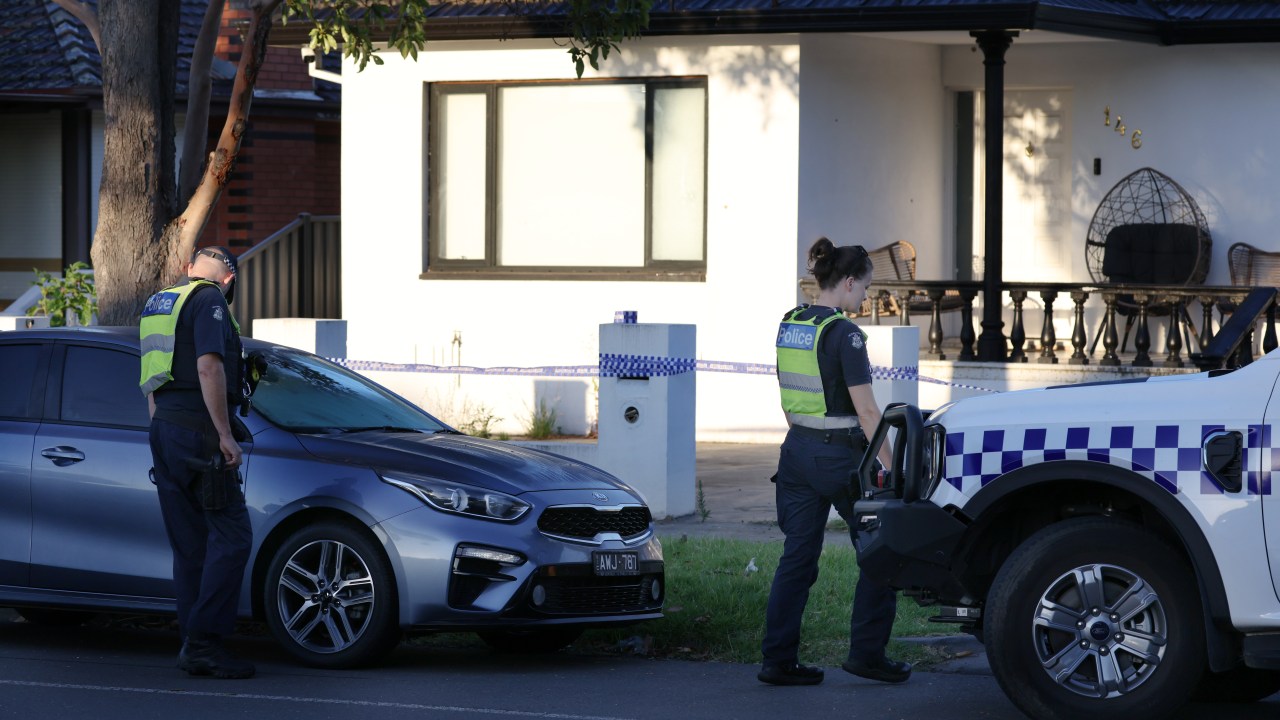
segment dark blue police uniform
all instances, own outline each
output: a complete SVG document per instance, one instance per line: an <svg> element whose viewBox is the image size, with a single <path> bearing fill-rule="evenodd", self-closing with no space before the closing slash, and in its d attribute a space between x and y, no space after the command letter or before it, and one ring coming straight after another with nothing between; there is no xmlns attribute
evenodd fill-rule
<svg viewBox="0 0 1280 720"><path fill-rule="evenodd" d="M776 482L776 500L779 526L785 536L784 549L773 581L766 616L766 632L761 646L765 664L783 665L797 662L802 617L811 586L816 582L825 529L832 506L848 522L852 536L856 530L852 510L854 500L853 479L867 441L860 427L821 430L792 425L782 445ZM819 342L818 361L828 417L857 416L847 388L871 382L870 364L861 332L853 322L843 318L825 329ZM861 575L855 590L851 617L849 660L857 664L882 662L896 614L896 592ZM834 312L832 308L813 306L797 317L802 320Z"/></svg>
<svg viewBox="0 0 1280 720"><path fill-rule="evenodd" d="M222 357L229 394L241 388L241 344L225 299L213 286L196 290L181 308L176 330L172 372L174 379L153 392L156 410L149 432L155 479L166 529L173 552L173 567L179 626L184 638L200 640L229 635L234 631L240 592L252 541L252 531L242 491L237 487L225 508L205 510L199 497L198 474L187 465L187 458L210 458L220 452L216 433L202 397L195 359L210 352ZM233 429L244 427L234 418L230 395L228 401Z"/></svg>

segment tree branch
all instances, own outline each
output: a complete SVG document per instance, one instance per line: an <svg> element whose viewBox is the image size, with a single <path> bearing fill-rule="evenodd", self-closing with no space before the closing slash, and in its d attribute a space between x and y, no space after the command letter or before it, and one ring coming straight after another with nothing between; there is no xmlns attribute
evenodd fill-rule
<svg viewBox="0 0 1280 720"><path fill-rule="evenodd" d="M77 0L53 0L55 4L62 8L83 23L89 31L100 56L102 55L101 29L97 13L88 3Z"/></svg>
<svg viewBox="0 0 1280 720"><path fill-rule="evenodd" d="M211 72L212 60L221 25L224 0L208 0L209 4L205 14L200 32L193 49L188 82L188 94L182 156L180 163L179 188L179 201L185 201L191 197L199 181L206 146L211 89Z"/></svg>
<svg viewBox="0 0 1280 720"><path fill-rule="evenodd" d="M253 0L250 5L252 13L230 99L226 120L215 150L211 154L200 184L195 190L181 216L175 221L179 228L180 236L170 260L170 274L176 274L193 251L206 224L228 181L246 129L256 81L267 50L267 41L272 25L271 16L283 0Z"/></svg>

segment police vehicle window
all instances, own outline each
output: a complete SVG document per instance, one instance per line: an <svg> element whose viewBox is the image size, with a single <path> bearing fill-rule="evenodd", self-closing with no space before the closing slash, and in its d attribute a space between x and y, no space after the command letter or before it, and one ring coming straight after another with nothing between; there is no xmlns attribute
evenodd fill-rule
<svg viewBox="0 0 1280 720"><path fill-rule="evenodd" d="M273 424L295 432L335 432L360 428L394 427L433 432L445 429L444 425L421 410L356 374L315 356L296 352L276 351L266 356L267 368L253 396L253 407Z"/></svg>
<svg viewBox="0 0 1280 720"><path fill-rule="evenodd" d="M38 409L31 402L31 390L35 379L42 347L38 344L0 345L0 377L4 377L4 382L0 384L0 417L23 419L34 419L39 417Z"/></svg>
<svg viewBox="0 0 1280 720"><path fill-rule="evenodd" d="M67 346L61 397L60 418L64 421L91 424L126 426L144 428L149 426L149 417L146 400L138 388L139 358L134 354L106 349L78 346Z"/></svg>

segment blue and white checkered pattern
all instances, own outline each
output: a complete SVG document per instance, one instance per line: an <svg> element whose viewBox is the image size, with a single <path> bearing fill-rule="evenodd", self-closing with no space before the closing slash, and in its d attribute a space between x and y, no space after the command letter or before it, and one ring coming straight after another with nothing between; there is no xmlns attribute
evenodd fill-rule
<svg viewBox="0 0 1280 720"><path fill-rule="evenodd" d="M1223 425L1132 425L1070 427L1066 426L948 432L946 438L944 475L948 483L969 496L999 476L1027 465L1058 460L1081 460L1106 463L1133 470L1172 494L1222 495L1224 491L1203 470L1201 452L1203 440L1210 432L1224 429ZM1254 495L1271 495L1271 472L1280 462L1280 448L1272 445L1272 425L1250 425L1245 443L1244 474L1247 492Z"/></svg>

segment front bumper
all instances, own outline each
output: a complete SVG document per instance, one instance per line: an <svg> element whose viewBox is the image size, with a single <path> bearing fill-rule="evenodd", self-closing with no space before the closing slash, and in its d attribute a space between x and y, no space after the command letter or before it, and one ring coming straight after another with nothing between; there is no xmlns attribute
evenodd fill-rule
<svg viewBox="0 0 1280 720"><path fill-rule="evenodd" d="M564 625L597 626L628 623L659 618L665 597L665 568L661 545L648 525L640 535L623 537L601 533L591 540L570 541L538 528L538 518L547 507L582 506L591 493L579 491L557 491L526 494L535 510L515 523L494 523L453 516L423 507L383 522L379 527L386 535L386 548L398 570L401 625L418 630L472 630ZM620 574L598 575L592 561L596 553L627 554L635 563ZM517 563L467 556L463 548L515 555Z"/></svg>

